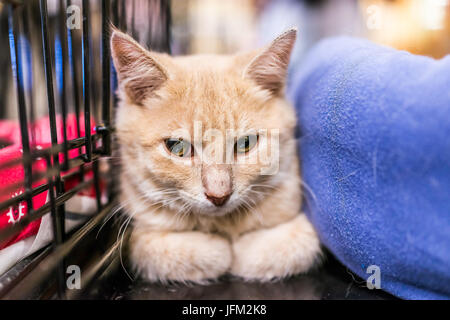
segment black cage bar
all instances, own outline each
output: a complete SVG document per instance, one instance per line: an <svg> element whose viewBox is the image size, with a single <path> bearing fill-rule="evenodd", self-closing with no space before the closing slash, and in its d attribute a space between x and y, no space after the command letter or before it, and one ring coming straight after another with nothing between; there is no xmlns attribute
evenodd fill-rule
<svg viewBox="0 0 450 320"><path fill-rule="evenodd" d="M26 205L26 214L4 228L0 227L0 251L31 225L47 216L51 217L52 241L30 255L24 257L0 275L0 299L33 298L83 298L83 292L95 285L95 281L104 273L118 270L121 244L117 240L117 226L114 222L116 209L116 194L115 164L109 160L113 150L113 115L117 99L114 94L118 84L111 62L109 38L112 23L125 31L129 28L135 36L140 33L135 28L135 0L103 0L99 1L79 0L11 0L0 2L0 13L1 24L7 26L7 30L1 29L0 41L5 41L10 50L0 58L10 60L12 79L21 138L20 143L21 156L0 161L0 171L19 167L23 174L23 180L0 187L0 195L5 195L0 202L0 215L6 210ZM67 203L87 190L94 190L95 212L85 215L68 210ZM150 19L158 19L163 25L165 45L156 44L157 49L169 52L170 2L162 0L149 0L164 9ZM67 287L67 270L68 264L83 264L83 290L74 291ZM42 149L36 141L36 120L43 109L47 114L50 143ZM69 28L68 19L78 12L81 18L79 28ZM67 219L77 219L83 222L70 230L66 230ZM35 101L36 92L45 92L45 101ZM46 203L36 204L35 198L46 194ZM1 96L1 108L10 107ZM42 75L42 87L34 78ZM16 190L22 191L13 197L6 197ZM68 133L70 125L74 126L75 133ZM107 228L102 226L110 220L114 221ZM96 77L95 68L101 69L100 76ZM70 114L74 114L74 121L68 121ZM2 110L0 120L8 113ZM93 28L94 22L98 28Z"/></svg>

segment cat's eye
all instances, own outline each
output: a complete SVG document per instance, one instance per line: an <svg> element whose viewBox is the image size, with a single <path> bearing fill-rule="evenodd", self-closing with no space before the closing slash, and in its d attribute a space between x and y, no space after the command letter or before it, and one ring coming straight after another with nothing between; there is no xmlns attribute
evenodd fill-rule
<svg viewBox="0 0 450 320"><path fill-rule="evenodd" d="M258 136L256 135L247 135L239 138L235 144L235 152L240 154L249 152L256 144L258 140Z"/></svg>
<svg viewBox="0 0 450 320"><path fill-rule="evenodd" d="M164 141L164 142L168 150L173 154L179 157L188 157L192 155L193 153L193 148L190 142L182 139L183 138L169 138Z"/></svg>

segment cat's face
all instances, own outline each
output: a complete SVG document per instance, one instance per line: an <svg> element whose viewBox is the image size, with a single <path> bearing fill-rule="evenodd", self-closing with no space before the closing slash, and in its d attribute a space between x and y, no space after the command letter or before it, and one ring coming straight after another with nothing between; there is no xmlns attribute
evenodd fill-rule
<svg viewBox="0 0 450 320"><path fill-rule="evenodd" d="M111 41L114 63L118 74L120 103L116 118L116 127L120 145L124 177L131 180L139 191L144 202L163 204L175 210L216 216L223 215L243 207L251 207L276 185L277 179L282 179L282 172L286 162L291 161L296 149L292 131L295 125L295 115L292 108L283 98L285 76L291 50L295 40L296 30L290 30L279 37L268 47L254 52L230 56L192 56L172 58L166 55L146 51L125 34L115 31Z"/></svg>

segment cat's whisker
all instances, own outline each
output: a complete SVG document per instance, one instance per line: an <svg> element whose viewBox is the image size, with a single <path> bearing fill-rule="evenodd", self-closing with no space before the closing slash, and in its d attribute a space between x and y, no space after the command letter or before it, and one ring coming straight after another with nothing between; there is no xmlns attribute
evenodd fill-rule
<svg viewBox="0 0 450 320"><path fill-rule="evenodd" d="M184 209L186 206L186 204L184 205L176 212L174 216L175 220L175 222L178 224L183 218L184 213L185 215Z"/></svg>
<svg viewBox="0 0 450 320"><path fill-rule="evenodd" d="M263 196L269 195L272 193L270 192L259 191L253 190L248 190L248 192L249 192L256 195L257 197L258 195L259 200L261 200L265 197Z"/></svg>
<svg viewBox="0 0 450 320"><path fill-rule="evenodd" d="M123 242L124 236L126 232L126 230L131 220L130 218L127 223L122 234L120 245L119 253L120 255L120 259L122 267L127 275L130 279L130 280L134 281L134 280L128 272L125 267L123 262L122 251Z"/></svg>
<svg viewBox="0 0 450 320"><path fill-rule="evenodd" d="M315 194L311 188L307 183L302 180L300 180L301 185L309 192L312 197L314 201L317 201L317 198Z"/></svg>
<svg viewBox="0 0 450 320"><path fill-rule="evenodd" d="M246 197L248 200L252 202L253 206L250 204L249 203L250 207L249 210L254 211L255 214L261 226L263 224L262 219L262 215L258 209L256 207L256 202L252 199L250 197ZM247 201L246 203L248 203Z"/></svg>
<svg viewBox="0 0 450 320"><path fill-rule="evenodd" d="M186 203L178 210L176 214L177 218L177 222L181 222L179 221L183 220L187 213L187 208L188 210L189 205L190 204Z"/></svg>
<svg viewBox="0 0 450 320"><path fill-rule="evenodd" d="M179 220L177 220L177 222L184 219L188 214L191 209L192 209L192 205L188 203L185 203L177 212L175 216L179 216ZM181 216L180 214L181 212Z"/></svg>
<svg viewBox="0 0 450 320"><path fill-rule="evenodd" d="M166 196L175 194L175 195L179 193L178 190L172 190L166 189L168 190L156 190L149 192L144 193L144 196L149 199L156 199L163 196Z"/></svg>
<svg viewBox="0 0 450 320"><path fill-rule="evenodd" d="M107 217L99 229L96 235L96 239L97 239L104 226L105 226L114 215L122 209L123 209L125 205L123 202L122 204L118 204Z"/></svg>
<svg viewBox="0 0 450 320"><path fill-rule="evenodd" d="M322 211L321 207L317 205L318 201L316 196L312 189L307 183L302 180L301 179L301 184L307 192L311 195L313 204L318 211L319 209L319 212L323 212ZM305 197L307 196L304 197L307 202L308 206L309 206L312 208L309 197Z"/></svg>
<svg viewBox="0 0 450 320"><path fill-rule="evenodd" d="M119 254L121 265L124 271L130 279L132 281L134 281L133 277L129 274L123 262L123 257L122 253L123 241L126 230L130 222L134 216L137 212L135 212L129 216L121 226L119 229L118 236L116 240L118 243L119 239L120 238L121 238L119 248ZM123 227L123 231L121 237L120 234ZM125 228L124 226L125 224Z"/></svg>
<svg viewBox="0 0 450 320"><path fill-rule="evenodd" d="M123 201L115 206L112 211L112 213L108 215L105 221L104 221L96 235L96 239L100 233L105 225L106 225L111 218L123 209L130 203L131 203L131 199L128 200L124 201Z"/></svg>

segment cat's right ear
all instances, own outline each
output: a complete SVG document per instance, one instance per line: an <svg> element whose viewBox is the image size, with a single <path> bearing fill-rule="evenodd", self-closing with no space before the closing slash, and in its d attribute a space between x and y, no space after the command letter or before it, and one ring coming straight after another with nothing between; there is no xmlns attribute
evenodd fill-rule
<svg viewBox="0 0 450 320"><path fill-rule="evenodd" d="M159 89L168 78L167 73L161 65L152 57L150 53L141 46L132 38L126 34L114 29L111 38L111 49L113 62L117 72L119 83L130 100L135 104L142 105L145 99L155 94L155 91Z"/></svg>

